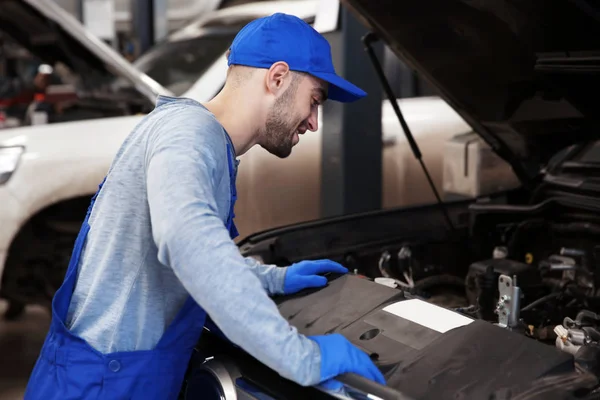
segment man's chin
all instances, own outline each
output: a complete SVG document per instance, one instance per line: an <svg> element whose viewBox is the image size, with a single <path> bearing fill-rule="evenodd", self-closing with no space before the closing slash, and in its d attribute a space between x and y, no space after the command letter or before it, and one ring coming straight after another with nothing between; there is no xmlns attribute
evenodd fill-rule
<svg viewBox="0 0 600 400"><path fill-rule="evenodd" d="M279 158L284 159L290 156L292 151L292 146L291 146L284 148L269 148L261 145L261 147L267 151L271 154L276 156Z"/></svg>

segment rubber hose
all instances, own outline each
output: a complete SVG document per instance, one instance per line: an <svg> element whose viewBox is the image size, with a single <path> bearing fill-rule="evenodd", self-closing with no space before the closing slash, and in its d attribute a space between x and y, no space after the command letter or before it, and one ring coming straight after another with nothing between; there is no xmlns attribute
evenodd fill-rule
<svg viewBox="0 0 600 400"><path fill-rule="evenodd" d="M560 292L556 292L542 297L534 301L521 309L521 312L527 311L539 305L544 303L557 297L562 294Z"/></svg>

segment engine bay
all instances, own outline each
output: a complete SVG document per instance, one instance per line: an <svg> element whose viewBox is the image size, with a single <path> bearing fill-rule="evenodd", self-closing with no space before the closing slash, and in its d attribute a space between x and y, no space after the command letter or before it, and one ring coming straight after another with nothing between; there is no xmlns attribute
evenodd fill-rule
<svg viewBox="0 0 600 400"><path fill-rule="evenodd" d="M600 394L592 389L597 387L600 374L600 316L597 312L600 299L600 236L600 228L594 215L565 198L552 198L538 204L514 206L472 204L469 211L468 242L460 251L468 252L471 258L466 269L449 259L450 254L443 255L444 245L412 241L389 247L380 252L376 263L368 268L370 277L377 283L396 288L413 297L421 299L520 336L530 341L529 346L547 345L571 356L579 373L576 380L585 375L595 383L586 385L588 395ZM484 346L488 339L479 338L472 343L491 358L497 343L490 342ZM535 392L539 395L546 390L540 385ZM581 381L572 387L581 390ZM534 359L522 359L527 364ZM433 373L435 369L421 373Z"/></svg>
<svg viewBox="0 0 600 400"><path fill-rule="evenodd" d="M425 297L444 306L458 309L472 316L490 321L498 319L498 302L501 296L498 286L501 274L508 277L504 283L509 287L511 280L520 290L517 307L529 333L559 325L569 316L573 317L583 310L596 310L599 304L598 281L600 274L595 271L600 255L600 247L594 239L600 234L600 226L587 222L550 222L534 218L502 228L512 232L490 250L489 258L477 260L469 264L464 279L458 276L439 273L446 269L444 264L433 265L427 260L425 250L437 251L426 244L403 244L397 251L383 250L376 265L381 277L373 277L377 281L391 285ZM448 291L440 293L439 287L445 287Z"/></svg>
<svg viewBox="0 0 600 400"><path fill-rule="evenodd" d="M281 298L280 309L300 331L310 334L340 331L363 349L371 349L390 386L401 389L413 399L575 399L600 397L600 269L600 228L592 195L553 192L539 194L539 201L529 201L527 196L511 199L447 203L447 210L455 226L455 231L448 230L436 205L368 214L301 225L257 235L239 244L244 255L256 256L265 262L285 265L307 258L332 258L350 269L350 276L371 285L326 297L327 288L299 299ZM397 302L417 301L439 307L437 312L417 307L426 318L425 324L442 325L448 320L438 312L444 310L473 322L438 334L428 333L410 322L382 313L385 306Z"/></svg>

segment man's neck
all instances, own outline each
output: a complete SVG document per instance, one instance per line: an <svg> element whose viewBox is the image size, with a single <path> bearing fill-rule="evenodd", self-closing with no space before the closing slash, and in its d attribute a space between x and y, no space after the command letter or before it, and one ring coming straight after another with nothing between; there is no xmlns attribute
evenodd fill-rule
<svg viewBox="0 0 600 400"><path fill-rule="evenodd" d="M247 151L256 144L259 128L255 125L257 120L256 115L259 111L256 108L256 102L253 102L251 96L245 96L241 93L227 93L221 92L214 98L203 105L212 113L225 129L229 135L233 144L237 156L243 155Z"/></svg>

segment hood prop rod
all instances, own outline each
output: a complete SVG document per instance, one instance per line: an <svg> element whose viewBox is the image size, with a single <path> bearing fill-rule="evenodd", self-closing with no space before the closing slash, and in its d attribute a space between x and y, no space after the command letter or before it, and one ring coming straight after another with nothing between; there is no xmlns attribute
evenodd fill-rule
<svg viewBox="0 0 600 400"><path fill-rule="evenodd" d="M381 83L403 129L405 136L409 143L414 156L419 162L422 168L436 199L442 213L450 230L454 231L455 229L447 210L437 190L425 164L422 159L422 154L407 124L399 107L397 99L387 79L379 61L371 45L380 39L372 32L368 32L362 39L362 41L374 67Z"/></svg>

